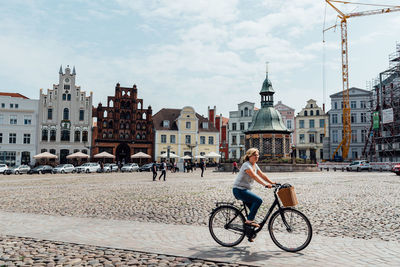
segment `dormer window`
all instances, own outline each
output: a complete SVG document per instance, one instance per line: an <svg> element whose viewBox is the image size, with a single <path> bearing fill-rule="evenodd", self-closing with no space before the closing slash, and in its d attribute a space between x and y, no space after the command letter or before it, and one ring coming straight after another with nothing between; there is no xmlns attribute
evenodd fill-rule
<svg viewBox="0 0 400 267"><path fill-rule="evenodd" d="M202 123L203 125L202 124L203 129L208 129L208 122L204 122Z"/></svg>
<svg viewBox="0 0 400 267"><path fill-rule="evenodd" d="M169 120L164 120L163 123L163 127L165 128L169 128L169 122L170 124Z"/></svg>

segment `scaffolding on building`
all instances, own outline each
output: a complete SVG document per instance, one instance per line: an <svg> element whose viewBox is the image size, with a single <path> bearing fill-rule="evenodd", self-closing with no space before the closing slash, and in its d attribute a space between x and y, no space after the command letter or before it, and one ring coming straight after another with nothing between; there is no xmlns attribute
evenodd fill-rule
<svg viewBox="0 0 400 267"><path fill-rule="evenodd" d="M363 152L363 157L372 161L389 162L400 161L400 43L397 43L395 52L389 55L389 68L379 74L379 78L374 83L372 92L373 92L370 102L371 116L371 123L366 140ZM373 115L378 111L379 119L379 124L374 124Z"/></svg>

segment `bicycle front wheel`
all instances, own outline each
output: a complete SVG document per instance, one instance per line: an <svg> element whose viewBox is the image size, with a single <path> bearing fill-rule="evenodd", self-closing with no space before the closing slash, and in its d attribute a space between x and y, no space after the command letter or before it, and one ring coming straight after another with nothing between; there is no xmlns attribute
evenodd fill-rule
<svg viewBox="0 0 400 267"><path fill-rule="evenodd" d="M272 216L269 222L268 228L271 237L274 243L280 248L286 251L291 252L296 252L300 251L308 246L312 238L312 228L311 224L305 215L299 211L295 209L291 208L283 208L283 209L276 211Z"/></svg>
<svg viewBox="0 0 400 267"><path fill-rule="evenodd" d="M245 238L244 225L245 219L242 213L236 208L232 206L220 206L213 211L210 217L209 222L209 228L211 235L216 242L221 245L227 247L232 247L238 245Z"/></svg>

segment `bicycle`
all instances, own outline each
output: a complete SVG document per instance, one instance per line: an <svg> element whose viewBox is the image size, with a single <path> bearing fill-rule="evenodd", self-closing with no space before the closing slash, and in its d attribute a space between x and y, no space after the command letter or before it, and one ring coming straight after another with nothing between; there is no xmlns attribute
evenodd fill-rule
<svg viewBox="0 0 400 267"><path fill-rule="evenodd" d="M241 243L246 235L249 239L254 239L263 228L269 218L268 228L272 241L280 248L288 252L297 252L302 250L308 246L312 238L312 227L310 222L304 214L294 208L281 206L276 192L280 189L291 185L286 184L284 185L279 184L273 184L275 199L263 220L258 228L251 226L245 224L245 218L247 218L248 212L246 205L242 201L242 206L239 208L235 206L233 202L217 202L217 207L211 212L209 222L209 228L211 235L216 242L221 245L227 247L233 247ZM276 206L278 208L272 215ZM244 210L246 217L243 215Z"/></svg>

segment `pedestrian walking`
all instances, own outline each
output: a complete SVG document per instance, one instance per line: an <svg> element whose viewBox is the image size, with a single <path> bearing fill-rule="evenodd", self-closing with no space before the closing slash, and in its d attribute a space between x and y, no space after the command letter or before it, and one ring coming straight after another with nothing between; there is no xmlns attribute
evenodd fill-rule
<svg viewBox="0 0 400 267"><path fill-rule="evenodd" d="M203 177L203 175L205 168L205 164L204 160L201 160L200 163L201 173L201 177Z"/></svg>
<svg viewBox="0 0 400 267"><path fill-rule="evenodd" d="M154 181L156 181L157 173L157 163L155 160L152 165L153 180Z"/></svg>
<svg viewBox="0 0 400 267"><path fill-rule="evenodd" d="M188 173L188 162L186 161L184 161L184 174L187 170Z"/></svg>
<svg viewBox="0 0 400 267"><path fill-rule="evenodd" d="M233 164L233 169L232 174L236 174L238 171L238 166L236 161L234 161Z"/></svg>
<svg viewBox="0 0 400 267"><path fill-rule="evenodd" d="M160 166L161 174L159 177L159 179L160 181L162 176L164 177L164 181L166 181L166 170L167 166L165 162L162 162Z"/></svg>

